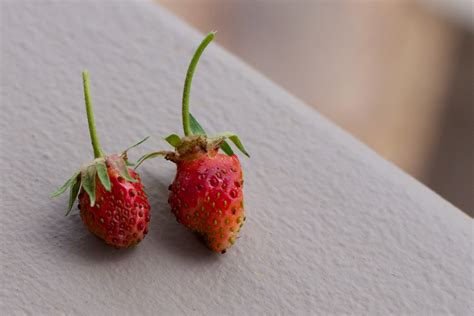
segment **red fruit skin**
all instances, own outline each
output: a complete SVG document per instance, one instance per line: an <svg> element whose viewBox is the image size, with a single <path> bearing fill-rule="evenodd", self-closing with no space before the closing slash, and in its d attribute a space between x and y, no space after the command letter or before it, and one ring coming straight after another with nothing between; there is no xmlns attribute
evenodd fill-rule
<svg viewBox="0 0 474 316"><path fill-rule="evenodd" d="M235 241L245 218L243 203L243 173L238 157L234 155L217 154L213 157L205 153L189 160L177 160L177 173L174 181L170 186L169 203L172 211L179 222L188 228L202 235L205 239L208 246L215 252L224 253Z"/></svg>
<svg viewBox="0 0 474 316"><path fill-rule="evenodd" d="M148 232L148 224L150 220L150 206L139 176L133 170L129 169L130 176L138 181L134 183L127 181L119 175L118 171L108 166L107 170L111 184L111 191L107 192L97 177L96 179L96 201L93 207L90 206L90 200L88 194L82 189L79 195L79 201L80 215L83 222L90 232L102 239L108 244L118 248L125 248L135 245L141 241Z"/></svg>

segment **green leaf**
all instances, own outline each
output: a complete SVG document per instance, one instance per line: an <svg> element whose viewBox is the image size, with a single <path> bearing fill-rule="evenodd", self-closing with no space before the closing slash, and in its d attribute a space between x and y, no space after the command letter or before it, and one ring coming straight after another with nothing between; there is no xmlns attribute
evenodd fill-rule
<svg viewBox="0 0 474 316"><path fill-rule="evenodd" d="M151 137L149 136L146 137L138 142L130 146L122 152L125 153L131 149L136 147L138 146L149 139Z"/></svg>
<svg viewBox="0 0 474 316"><path fill-rule="evenodd" d="M97 173L100 181L106 190L106 191L110 192L111 188L110 178L109 177L106 166L105 161L102 160L97 163L96 164Z"/></svg>
<svg viewBox="0 0 474 316"><path fill-rule="evenodd" d="M125 162L128 167L132 167L136 165L135 164L127 160Z"/></svg>
<svg viewBox="0 0 474 316"><path fill-rule="evenodd" d="M137 182L137 180L131 177L131 176L129 173L128 168L124 160L122 159L116 159L109 161L114 164L120 175L121 176L125 179L130 182Z"/></svg>
<svg viewBox="0 0 474 316"><path fill-rule="evenodd" d="M245 149L238 136L235 134L231 132L222 132L224 133L220 133L214 137L224 137L230 139L240 151L248 157L251 157Z"/></svg>
<svg viewBox="0 0 474 316"><path fill-rule="evenodd" d="M72 186L70 190L70 194L69 199L68 209L65 215L66 216L68 216L71 211L72 208L79 192L81 187L81 181L77 181L77 179L74 184Z"/></svg>
<svg viewBox="0 0 474 316"><path fill-rule="evenodd" d="M205 131L193 115L191 113L189 114L190 118L190 126L191 130L194 135L202 135L206 136L206 132Z"/></svg>
<svg viewBox="0 0 474 316"><path fill-rule="evenodd" d="M191 131L192 131L194 135L202 135L206 136L206 132L200 124L192 114L190 112L190 123ZM226 154L230 156L234 154L233 150L232 149L228 143L224 141L220 146L220 147Z"/></svg>
<svg viewBox="0 0 474 316"><path fill-rule="evenodd" d="M229 144L225 141L220 145L220 147L222 150L223 151L229 156L235 155L234 154L234 153L232 149Z"/></svg>
<svg viewBox="0 0 474 316"><path fill-rule="evenodd" d="M165 139L169 144L175 148L181 145L182 143L181 137L175 134L168 135Z"/></svg>
<svg viewBox="0 0 474 316"><path fill-rule="evenodd" d="M90 165L81 171L81 178L82 186L89 196L91 206L94 206L95 202L95 193L96 185L95 187L96 176L96 172L97 170L95 165Z"/></svg>
<svg viewBox="0 0 474 316"><path fill-rule="evenodd" d="M58 189L53 193L51 194L51 198L57 197L58 196L65 192L67 189L69 187L75 183L72 182L76 181L77 178L80 173L79 171L75 173L74 174L71 178L70 178Z"/></svg>
<svg viewBox="0 0 474 316"><path fill-rule="evenodd" d="M138 160L134 169L136 169L146 160L154 158L160 156L164 156L168 153L167 152L161 151L159 152L152 152L144 155L140 158Z"/></svg>

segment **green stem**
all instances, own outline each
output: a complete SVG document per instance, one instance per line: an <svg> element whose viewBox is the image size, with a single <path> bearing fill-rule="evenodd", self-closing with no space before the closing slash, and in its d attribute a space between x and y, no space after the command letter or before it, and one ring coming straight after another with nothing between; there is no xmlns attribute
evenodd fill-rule
<svg viewBox="0 0 474 316"><path fill-rule="evenodd" d="M84 92L86 108L88 123L89 129L92 145L94 152L94 158L98 158L103 157L103 153L100 146L95 127L94 117L91 100L90 93L89 78L89 74L87 70L84 70L82 74L83 80Z"/></svg>
<svg viewBox="0 0 474 316"><path fill-rule="evenodd" d="M210 32L206 37L201 43L194 54L187 71L183 92L182 105L182 115L183 127L185 136L193 135L190 125L189 108L189 99L191 87L192 80L194 72L200 57L207 46L214 38L216 32Z"/></svg>

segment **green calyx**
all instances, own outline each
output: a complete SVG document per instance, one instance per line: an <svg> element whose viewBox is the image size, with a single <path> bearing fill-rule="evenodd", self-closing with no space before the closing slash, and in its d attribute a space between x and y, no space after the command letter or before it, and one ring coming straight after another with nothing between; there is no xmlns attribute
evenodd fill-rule
<svg viewBox="0 0 474 316"><path fill-rule="evenodd" d="M179 143L179 136L172 134L164 139L174 147L177 148L180 144L187 137L195 135L201 135L207 137L206 132L195 118L189 111L189 103L192 79L198 62L205 49L214 38L216 32L210 32L204 39L198 47L193 56L187 71L183 92L182 107L182 114L183 128L185 136ZM234 153L231 147L225 140L227 138L233 142L240 151L248 157L250 157L239 138L236 134L229 132L224 132L210 138L212 143L217 138L222 137L225 139L220 144L220 148L228 155L233 155Z"/></svg>
<svg viewBox="0 0 474 316"><path fill-rule="evenodd" d="M168 143L175 148L177 152L182 154L187 151L187 147L197 146L196 141L198 138L200 143L206 143L198 146L206 149L206 151L212 151L210 150L220 147L228 156L235 155L231 147L226 141L228 138L245 156L250 157L244 146L237 135L231 132L223 132L213 136L208 136L202 127L190 113L191 122L192 120L191 129L193 132L193 136L186 136L182 138L175 134L172 134L165 138Z"/></svg>
<svg viewBox="0 0 474 316"><path fill-rule="evenodd" d="M111 191L112 186L109 175L109 170L110 168L116 171L121 177L130 182L138 182L130 175L128 167L132 164L128 161L127 154L128 150L137 146L148 139L148 137L128 148L119 155L105 156L95 159L90 164L83 166L80 170L76 172L59 188L50 196L53 198L62 194L68 189L70 190L70 194L67 212L66 215L69 215L80 190L83 189L88 194L91 206L95 206L97 185L96 183L97 179L107 192Z"/></svg>
<svg viewBox="0 0 474 316"><path fill-rule="evenodd" d="M230 132L224 132L211 137L196 134L191 136L186 136L182 138L175 134L172 134L164 139L176 150L174 152L168 151L160 151L148 153L139 159L136 164L135 169L145 161L156 157L163 156L168 160L175 162L182 160L194 159L200 155L205 154L212 156L217 154L219 147L230 156L234 154L232 148L225 142L225 138L231 140L239 150L249 157L249 155L237 135Z"/></svg>
<svg viewBox="0 0 474 316"><path fill-rule="evenodd" d="M96 131L90 93L89 75L87 71L83 71L82 75L87 117L90 135L95 158L93 162L84 166L70 178L57 190L50 197L55 197L60 195L69 189L70 193L68 208L66 215L69 214L81 189L85 190L89 197L91 206L95 206L96 192L96 179L98 178L101 184L109 193L111 189L111 183L108 169L113 168L126 180L130 182L138 181L132 177L128 170L128 166L134 166L128 161L127 152L145 141L150 137L147 137L124 150L120 155L105 156L104 152L102 151Z"/></svg>

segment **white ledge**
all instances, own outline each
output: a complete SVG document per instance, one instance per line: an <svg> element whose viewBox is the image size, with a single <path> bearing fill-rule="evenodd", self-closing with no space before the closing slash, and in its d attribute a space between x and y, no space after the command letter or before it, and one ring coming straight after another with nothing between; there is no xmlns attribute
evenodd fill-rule
<svg viewBox="0 0 474 316"><path fill-rule="evenodd" d="M106 151L118 151L148 134L154 138L132 154L136 158L139 154L166 146L160 137L180 130L180 105L181 89L189 58L202 36L154 4L122 2L55 3L55 2L26 3L2 2L1 91L2 95L1 136L2 179L1 184L1 309L4 314L73 314L96 315L121 314L206 314L211 315L234 314L262 315L287 314L449 314L466 315L472 312L472 221L467 216L287 93L214 44L207 49L197 70L191 98L192 112L213 132L230 130L238 132L252 155L251 159L244 158L247 221L235 246L222 256L213 254L173 219L167 204L167 187L174 175L174 165L158 159L147 164L141 170L152 204L152 220L148 237L136 249L121 251L107 247L84 229L77 214L68 218L63 217L67 196L54 201L48 198L49 193L81 164L92 159L84 111L80 72L84 67L90 70L98 130Z"/></svg>

